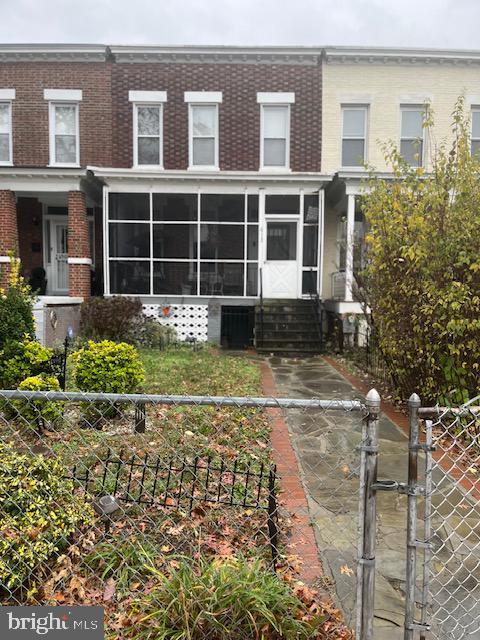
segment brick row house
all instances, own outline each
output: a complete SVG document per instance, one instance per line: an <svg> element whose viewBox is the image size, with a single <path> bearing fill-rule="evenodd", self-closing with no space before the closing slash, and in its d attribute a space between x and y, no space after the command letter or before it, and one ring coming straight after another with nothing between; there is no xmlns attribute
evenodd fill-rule
<svg viewBox="0 0 480 640"><path fill-rule="evenodd" d="M2 283L7 277L11 250L20 256L25 276L41 286L37 312L39 337L49 342L62 336L68 324L77 324L79 303L91 295L125 295L141 297L146 313L176 326L179 335L236 344L235 330L252 340L252 312L261 299L298 305L298 320L310 324L306 306L312 293L318 294L328 312L343 319L346 332L353 314L362 312L354 298L353 275L356 262L361 261L364 222L358 199L365 174L363 162L372 162L389 178L378 150L377 139L398 139L404 153L428 165L427 140L419 157L413 150L424 134L419 123L426 99L438 110L441 135L448 135L448 116L459 93L467 92L473 115L472 142L480 130L475 108L480 102L473 92L479 79L478 52L371 50L344 48L124 47L57 45L0 45L0 264ZM276 318L292 350L316 341L311 326L287 326ZM233 309L249 320L236 327L228 319Z"/></svg>

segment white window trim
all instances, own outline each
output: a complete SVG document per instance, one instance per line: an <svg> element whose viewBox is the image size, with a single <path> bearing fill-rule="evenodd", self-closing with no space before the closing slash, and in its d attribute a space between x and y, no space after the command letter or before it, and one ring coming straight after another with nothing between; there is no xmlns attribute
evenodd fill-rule
<svg viewBox="0 0 480 640"><path fill-rule="evenodd" d="M44 99L49 101L58 102L66 101L67 102L80 102L83 98L83 94L82 90L74 89L44 89Z"/></svg>
<svg viewBox="0 0 480 640"><path fill-rule="evenodd" d="M0 93L0 105L7 105L8 109L9 129L8 133L9 149L9 159L4 161L0 160L0 166L13 166L13 129L12 104L11 100L2 99Z"/></svg>
<svg viewBox="0 0 480 640"><path fill-rule="evenodd" d="M135 102L133 105L133 168L140 169L163 169L163 103L145 102ZM138 108L143 106L154 107L159 107L159 164L152 165L148 164L139 164L138 159ZM155 136L140 136L143 137L157 137Z"/></svg>
<svg viewBox="0 0 480 640"><path fill-rule="evenodd" d="M480 141L480 135L475 137L473 135L473 114L476 113L480 114L480 105L476 104L472 104L474 105L471 105L471 126L470 145L470 149L472 152L472 146L474 141Z"/></svg>
<svg viewBox="0 0 480 640"><path fill-rule="evenodd" d="M369 104L353 103L343 103L341 106L341 125L340 156L340 164L343 169L348 169L359 170L363 169L362 165L343 165L343 140L364 140L364 152L363 161L368 162L368 133L369 129L368 125L369 119ZM364 130L363 137L358 136L356 137L351 136L345 137L344 134L344 110L364 110Z"/></svg>
<svg viewBox="0 0 480 640"><path fill-rule="evenodd" d="M272 104L283 105L291 104L295 103L295 93L291 92L257 92L257 103L261 104L274 105Z"/></svg>
<svg viewBox="0 0 480 640"><path fill-rule="evenodd" d="M136 103L163 103L167 101L167 91L138 91L130 90L129 93L129 101Z"/></svg>
<svg viewBox="0 0 480 640"><path fill-rule="evenodd" d="M280 103L277 102L273 103L260 103L260 171L277 172L283 173L291 171L290 164L290 140L291 118L291 110L290 103ZM287 121L286 140L285 163L283 166L277 165L265 165L264 160L264 117L265 111L264 107L268 107L270 106L281 106L287 108Z"/></svg>
<svg viewBox="0 0 480 640"><path fill-rule="evenodd" d="M205 171L219 171L219 112L218 103L204 102L189 102L189 163L188 170ZM214 107L216 112L215 125L214 163L213 165L193 165L193 109L198 106L209 106Z"/></svg>
<svg viewBox="0 0 480 640"><path fill-rule="evenodd" d="M80 142L79 119L79 104L76 102L50 101L49 104L49 151L50 155L49 166L60 167L80 167ZM57 106L75 106L75 121L76 153L76 160L72 163L64 163L56 162L55 153L55 110Z"/></svg>
<svg viewBox="0 0 480 640"><path fill-rule="evenodd" d="M399 122L400 130L400 134L399 138L400 142L399 152L401 148L401 144L402 140L415 140L412 138L402 137L402 115L404 111L421 111L424 115L426 109L425 104L401 103L400 106L400 124ZM422 141L422 151L420 161L418 168L425 167L426 165L426 153L425 134L425 130L422 125L422 132L421 139ZM417 165L410 165L414 167L417 167ZM423 125L423 116L422 117L422 123ZM414 139L419 139L418 137Z"/></svg>
<svg viewBox="0 0 480 640"><path fill-rule="evenodd" d="M197 104L210 104L214 103L218 104L223 102L223 97L222 92L212 92L202 91L198 92L194 91L184 92L184 102L188 103Z"/></svg>

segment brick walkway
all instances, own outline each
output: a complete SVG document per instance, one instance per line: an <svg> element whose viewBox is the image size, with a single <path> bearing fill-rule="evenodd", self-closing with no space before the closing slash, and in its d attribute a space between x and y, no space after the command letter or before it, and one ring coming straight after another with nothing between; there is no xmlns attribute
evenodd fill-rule
<svg viewBox="0 0 480 640"><path fill-rule="evenodd" d="M292 522L291 537L287 546L288 554L297 555L301 563L299 579L307 584L313 584L323 574L313 528L310 519L306 495L300 477L300 472L297 458L290 439L290 434L281 409L268 409L272 426L271 439L274 460L281 480L281 503L284 508L293 515ZM267 362L262 362L262 383L264 396L278 397L271 368Z"/></svg>

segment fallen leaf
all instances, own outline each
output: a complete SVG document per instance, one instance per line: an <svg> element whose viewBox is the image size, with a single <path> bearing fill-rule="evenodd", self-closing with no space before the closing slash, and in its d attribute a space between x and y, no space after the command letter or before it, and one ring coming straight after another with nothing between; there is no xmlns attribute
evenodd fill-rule
<svg viewBox="0 0 480 640"><path fill-rule="evenodd" d="M341 574L351 576L353 576L355 572L347 565L344 565L340 568Z"/></svg>
<svg viewBox="0 0 480 640"><path fill-rule="evenodd" d="M103 601L111 601L115 593L116 587L116 583L114 579L113 578L109 578L106 583L103 595Z"/></svg>

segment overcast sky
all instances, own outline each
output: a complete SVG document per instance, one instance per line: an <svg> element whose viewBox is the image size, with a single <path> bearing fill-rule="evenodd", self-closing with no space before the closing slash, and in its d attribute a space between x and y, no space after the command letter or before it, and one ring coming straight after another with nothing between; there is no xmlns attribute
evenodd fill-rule
<svg viewBox="0 0 480 640"><path fill-rule="evenodd" d="M119 44L155 44L320 45L414 46L456 48L480 48L480 0L0 0L0 42L53 42Z"/></svg>

